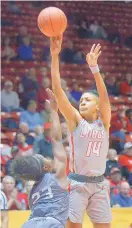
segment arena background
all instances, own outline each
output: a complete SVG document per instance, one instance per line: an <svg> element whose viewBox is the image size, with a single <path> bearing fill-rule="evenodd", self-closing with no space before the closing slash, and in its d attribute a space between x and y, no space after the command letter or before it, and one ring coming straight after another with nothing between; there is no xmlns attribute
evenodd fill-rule
<svg viewBox="0 0 132 228"><path fill-rule="evenodd" d="M51 78L50 73L49 39L44 36L39 30L37 24L37 16L42 9L49 6L54 6L58 7L64 11L68 19L68 27L64 34L63 51L60 68L61 76L66 81L63 81L63 86L73 105L78 106L78 98L82 92L95 87L94 79L85 61L85 56L94 43L100 43L102 47L102 54L99 60L99 65L109 93L112 107L112 119L110 133L110 148L117 150L117 155L115 159L118 165L119 158L124 150L125 143L132 143L132 131L131 118L127 120L126 110L131 110L132 106L132 26L132 1L81 1L52 1L39 1L35 2L27 1L2 1L1 4L1 68L1 81L2 91L5 87L5 82L10 81L13 83L13 89L18 95L21 104L16 109L4 107L4 103L2 103L1 121L2 123L1 132L1 175L2 179L6 176L11 174L7 167L7 163L13 158L12 153L16 145L21 154L20 146L16 134L21 132L19 125L21 118L21 114L27 107L29 100L35 100L37 104L37 111L42 114L46 109L44 106L43 91L40 87L43 79ZM113 221L112 228L129 228L131 223L132 208L113 208ZM9 228L18 228L25 222L29 215L29 211L9 211ZM132 166L128 166L127 175L122 168L122 164L119 165L122 172L122 180L126 180L132 186ZM22 194L26 194L24 183L17 180L15 189ZM43 123L45 131L49 128L49 119L46 113L43 117ZM36 85L31 84L26 87L26 80L30 73L30 81L35 81ZM34 130L29 129L28 134L35 138L38 133ZM91 227L86 216L84 227ZM27 150L28 151L34 147L33 143L29 143ZM28 44L23 44L23 39L25 39ZM110 180L111 177L109 173L106 177ZM111 188L112 193L118 194ZM26 205L23 209L29 209ZM42 75L41 69L44 66ZM64 127L63 134L66 134ZM60 115L62 123L64 121ZM0 188L4 188L2 183ZM120 191L116 185L116 190ZM66 140L65 146L68 147ZM130 189L130 198L132 193ZM3 98L2 102L6 102Z"/></svg>

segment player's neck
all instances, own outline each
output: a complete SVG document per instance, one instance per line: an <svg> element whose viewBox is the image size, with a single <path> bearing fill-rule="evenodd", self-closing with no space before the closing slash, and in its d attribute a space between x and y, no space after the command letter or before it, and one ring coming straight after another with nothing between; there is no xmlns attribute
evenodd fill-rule
<svg viewBox="0 0 132 228"><path fill-rule="evenodd" d="M97 114L93 114L95 115L85 118L86 121L90 123L95 122L98 118L97 119Z"/></svg>

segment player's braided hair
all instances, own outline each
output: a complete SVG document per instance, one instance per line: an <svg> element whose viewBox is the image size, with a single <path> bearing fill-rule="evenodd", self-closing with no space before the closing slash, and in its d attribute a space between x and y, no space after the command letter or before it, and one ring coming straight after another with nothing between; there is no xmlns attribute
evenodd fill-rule
<svg viewBox="0 0 132 228"><path fill-rule="evenodd" d="M36 155L37 156L22 156L17 158L13 160L12 167L12 172L13 176L17 179L21 179L21 178L25 180L29 180L38 181L43 177L41 176L45 173L42 170L43 164L44 166L43 159L40 157Z"/></svg>

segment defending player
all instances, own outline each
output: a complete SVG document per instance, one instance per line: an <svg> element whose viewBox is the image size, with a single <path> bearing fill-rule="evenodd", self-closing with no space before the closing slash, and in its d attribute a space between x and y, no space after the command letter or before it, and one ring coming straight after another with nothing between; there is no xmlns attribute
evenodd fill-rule
<svg viewBox="0 0 132 228"><path fill-rule="evenodd" d="M28 227L35 228L64 228L65 225L68 218L69 200L68 185L66 173L66 164L67 160L65 151L61 142L60 143L61 138L61 134L59 118L57 112L57 104L54 96L52 91L48 90L48 94L50 95L50 101L52 104L52 118L53 122L52 127L53 145L54 159L54 163L49 159L44 158L40 155L30 156L17 158L14 162L13 166L13 170L17 178L27 180L34 180L35 183L29 195L29 204L32 212L30 218L21 228L30 228Z"/></svg>
<svg viewBox="0 0 132 228"><path fill-rule="evenodd" d="M52 87L57 99L60 112L61 112L67 121L71 133L70 138L71 153L70 156L70 173L69 177L71 181L70 200L70 206L68 228L81 228L85 212L86 210L93 224L93 228L110 228L111 214L108 191L109 187L104 179L104 175L106 164L106 160L109 144L109 130L111 115L111 108L106 88L100 73L97 61L101 53L101 47L98 43L97 47L94 43L89 54L86 55L86 60L94 76L98 92L90 91L83 94L80 100L79 111L74 108L70 103L67 97L61 87L59 68L59 54L61 50L62 36L56 38L52 38L50 43L51 55L52 58L51 63Z"/></svg>

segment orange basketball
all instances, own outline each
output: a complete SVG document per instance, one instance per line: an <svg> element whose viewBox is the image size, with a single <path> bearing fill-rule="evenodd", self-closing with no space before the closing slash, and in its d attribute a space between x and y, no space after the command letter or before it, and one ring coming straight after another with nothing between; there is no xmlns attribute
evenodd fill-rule
<svg viewBox="0 0 132 228"><path fill-rule="evenodd" d="M43 9L40 13L38 17L38 26L41 32L45 35L49 37L55 37L63 33L65 30L67 26L67 19L63 11L58 8L54 7L50 7Z"/></svg>

